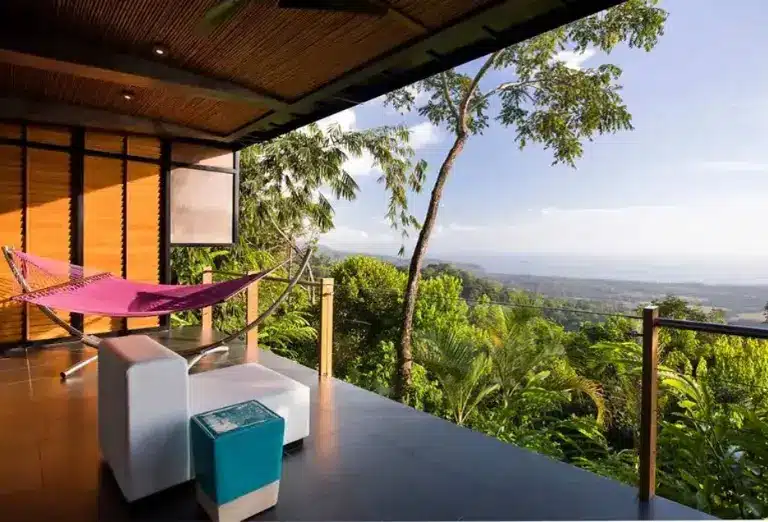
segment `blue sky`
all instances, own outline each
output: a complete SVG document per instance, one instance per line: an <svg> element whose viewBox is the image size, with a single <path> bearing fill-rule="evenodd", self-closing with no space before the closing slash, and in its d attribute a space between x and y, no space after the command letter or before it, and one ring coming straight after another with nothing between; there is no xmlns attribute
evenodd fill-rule
<svg viewBox="0 0 768 522"><path fill-rule="evenodd" d="M479 253L558 254L662 259L692 257L750 258L768 256L765 201L768 194L768 71L766 53L768 46L768 4L760 0L740 0L731 4L720 0L674 0L662 4L670 13L665 34L651 53L621 47L609 55L562 56L576 66L591 67L610 62L622 67L623 97L633 115L634 131L599 138L585 145L585 152L576 169L551 165L551 154L535 146L518 151L513 130L494 124L482 135L473 137L456 164L446 188L438 220L438 229L430 244L430 255ZM386 195L365 157L349 163L348 168L362 188L357 201L336 203L336 229L320 238L322 243L335 248L395 255L401 240L385 223ZM430 164L429 189L452 136L415 115L400 115L375 100L330 118L349 128L368 128L384 124L405 124L413 129L412 141L419 156ZM411 198L412 209L420 219L425 213L428 190ZM507 73L495 72L485 84L514 79Z"/></svg>

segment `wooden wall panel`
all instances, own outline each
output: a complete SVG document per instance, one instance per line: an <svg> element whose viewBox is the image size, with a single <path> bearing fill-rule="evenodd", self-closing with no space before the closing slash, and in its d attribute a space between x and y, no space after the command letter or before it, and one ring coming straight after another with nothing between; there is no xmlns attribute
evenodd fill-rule
<svg viewBox="0 0 768 522"><path fill-rule="evenodd" d="M6 146L0 145L0 244L22 249L22 234L23 218L22 207L23 203L22 190L22 148L18 146ZM23 338L23 305L11 302L0 303L0 343L22 342ZM8 266L4 260L0 259L0 302L13 295L19 290Z"/></svg>
<svg viewBox="0 0 768 522"><path fill-rule="evenodd" d="M160 155L160 140L152 137L136 136L129 136L128 139L127 149L128 155L154 159L159 159Z"/></svg>
<svg viewBox="0 0 768 522"><path fill-rule="evenodd" d="M21 129L21 125L17 124L5 123L0 123L0 137L7 138L16 139L20 139L22 135Z"/></svg>
<svg viewBox="0 0 768 522"><path fill-rule="evenodd" d="M70 165L70 155L65 152L52 151L29 148L27 152L27 196L26 243L27 251L42 256L69 262L71 245L70 236L70 214L71 210L70 197L71 184ZM65 330L55 325L35 307L31 306L28 313L28 340L39 340L68 336ZM57 312L57 315L69 323L69 312Z"/></svg>
<svg viewBox="0 0 768 522"><path fill-rule="evenodd" d="M122 154L124 145L124 137L119 135L113 134L93 132L88 131L85 135L85 146L86 150L89 150Z"/></svg>
<svg viewBox="0 0 768 522"><path fill-rule="evenodd" d="M58 127L27 126L27 139L32 142L50 144L64 146L71 146L71 134L68 129Z"/></svg>
<svg viewBox="0 0 768 522"><path fill-rule="evenodd" d="M85 150L118 155L125 153L157 162L129 161L125 158L85 155L83 165L83 263L90 268L107 271L139 281L158 282L160 269L160 140L146 136L123 136L107 133L85 131ZM29 142L27 147L0 144L0 244L12 246L42 256L69 262L76 242L71 238L72 202L72 170L80 165L69 152L45 150L35 147L36 143L67 147L72 145L72 134L68 128L27 125L24 134L22 125L14 122L0 122L0 138L23 139L25 135ZM0 344L66 338L68 333L51 322L35 306L0 303ZM158 317L128 319L86 316L84 330L91 333L158 327ZM0 301L18 290L5 263L0 258ZM64 320L70 323L70 313L56 312Z"/></svg>
<svg viewBox="0 0 768 522"><path fill-rule="evenodd" d="M122 277L123 258L123 161L119 159L86 156L84 162L83 232L84 264L87 268L107 271ZM97 316L85 316L84 323L86 332L95 333L121 330L124 323L123 319Z"/></svg>
<svg viewBox="0 0 768 522"><path fill-rule="evenodd" d="M127 279L155 283L159 283L160 197L160 166L139 162L127 162L127 255ZM149 317L145 318L128 318L128 329L156 327L159 323L159 317Z"/></svg>

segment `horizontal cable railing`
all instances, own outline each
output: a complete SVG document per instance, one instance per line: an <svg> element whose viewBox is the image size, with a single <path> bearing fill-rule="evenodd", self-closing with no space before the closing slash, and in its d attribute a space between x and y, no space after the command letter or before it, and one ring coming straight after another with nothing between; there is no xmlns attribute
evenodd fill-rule
<svg viewBox="0 0 768 522"><path fill-rule="evenodd" d="M207 268L203 270L203 276L205 280L205 274L223 275L233 277L243 277L250 274L246 273L235 272L216 270ZM272 276L267 276L261 279L263 281L286 283L290 283L292 281L287 278L283 278ZM302 286L311 287L321 287L322 283L317 281L305 280L299 280L298 284Z"/></svg>
<svg viewBox="0 0 768 522"><path fill-rule="evenodd" d="M768 339L768 328L752 327L737 325L691 321L666 318L659 317L656 321L656 326L676 329L734 336L749 338L764 339Z"/></svg>

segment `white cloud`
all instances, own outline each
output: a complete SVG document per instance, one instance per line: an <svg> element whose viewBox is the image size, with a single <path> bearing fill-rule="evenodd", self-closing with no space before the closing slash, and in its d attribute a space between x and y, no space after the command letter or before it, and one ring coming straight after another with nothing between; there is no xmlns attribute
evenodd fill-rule
<svg viewBox="0 0 768 522"><path fill-rule="evenodd" d="M544 216L556 215L567 216L592 214L593 215L618 214L629 212L635 212L643 210L655 211L664 210L672 210L678 208L674 206L631 206L633 207L595 208L562 209L555 207L545 207L540 210L540 214Z"/></svg>
<svg viewBox="0 0 768 522"><path fill-rule="evenodd" d="M409 128L410 134L410 145L416 150L439 143L442 139L442 136L438 128L433 125L428 121L424 121Z"/></svg>
<svg viewBox="0 0 768 522"><path fill-rule="evenodd" d="M321 129L326 130L333 124L338 124L343 131L347 131L356 129L356 122L357 118L355 113L354 108L349 108L318 121L317 124Z"/></svg>
<svg viewBox="0 0 768 522"><path fill-rule="evenodd" d="M411 85L405 87L405 90L411 93L414 97L414 107L417 107L425 103L429 97L428 93L421 90L417 90L415 86ZM368 103L384 105L386 98L386 94L377 97L369 101ZM398 110L391 106L387 106L385 110L386 114L390 115L399 114Z"/></svg>
<svg viewBox="0 0 768 522"><path fill-rule="evenodd" d="M409 127L411 133L410 144L415 150L438 143L443 139L438 129L427 121ZM344 164L344 168L352 177L361 177L381 173L381 170L373 165L374 161L370 153L364 152L360 157L350 157ZM332 124L338 124L343 131L357 130L357 117L354 108L350 108L318 121L320 128L326 131Z"/></svg>
<svg viewBox="0 0 768 522"><path fill-rule="evenodd" d="M768 256L768 242L761 239L764 235L764 203L758 198L732 198L727 200L677 206L642 206L564 209L560 208L544 208L498 225L483 227L454 236L446 235L435 243L435 248L444 251L467 251L570 254L575 255L656 257L663 260L669 256L697 256L702 259L717 255L744 256Z"/></svg>
<svg viewBox="0 0 768 522"><path fill-rule="evenodd" d="M593 57L596 53L594 49L589 48L581 52L577 52L570 50L564 50L559 52L554 56L554 60L563 62L566 67L576 70L581 69L584 62Z"/></svg>
<svg viewBox="0 0 768 522"><path fill-rule="evenodd" d="M590 257L649 259L671 264L682 258L704 263L719 257L738 259L758 259L768 256L768 240L764 240L765 203L759 196L738 197L678 205L572 208L548 207L520 213L508 219L486 224L452 222L436 225L430 245L430 252L438 257L442 253L486 253L561 254ZM341 226L322 238L322 243L350 250L390 253L396 251L401 241L400 236L374 220L368 220L365 225L353 222L351 226ZM405 244L410 249L415 235Z"/></svg>
<svg viewBox="0 0 768 522"><path fill-rule="evenodd" d="M720 172L764 172L768 171L768 163L763 162L741 161L705 161L698 164L699 167L705 170Z"/></svg>
<svg viewBox="0 0 768 522"><path fill-rule="evenodd" d="M368 231L361 229L344 225L339 225L327 233L320 236L320 240L322 244L327 245L333 248L363 248L366 246L374 244L386 244L390 243L395 244L397 238L392 234L384 232L380 232Z"/></svg>
<svg viewBox="0 0 768 522"><path fill-rule="evenodd" d="M428 93L422 90L417 90L415 86L411 85L404 88L414 96L414 104L419 105L427 101Z"/></svg>
<svg viewBox="0 0 768 522"><path fill-rule="evenodd" d="M362 177L381 172L379 168L374 166L374 160L371 154L367 152L363 152L362 156L356 157L350 156L348 160L343 165L345 170L353 177Z"/></svg>
<svg viewBox="0 0 768 522"><path fill-rule="evenodd" d="M475 232L481 229L482 227L475 226L471 225L465 225L456 223L452 223L448 225L448 230L455 232Z"/></svg>
<svg viewBox="0 0 768 522"><path fill-rule="evenodd" d="M357 130L357 117L354 108L349 108L318 121L318 126L326 132L332 124L338 124L343 131ZM362 177L381 171L373 166L373 158L369 153L365 152L360 157L352 157L350 154L348 159L344 164L344 168L352 177Z"/></svg>

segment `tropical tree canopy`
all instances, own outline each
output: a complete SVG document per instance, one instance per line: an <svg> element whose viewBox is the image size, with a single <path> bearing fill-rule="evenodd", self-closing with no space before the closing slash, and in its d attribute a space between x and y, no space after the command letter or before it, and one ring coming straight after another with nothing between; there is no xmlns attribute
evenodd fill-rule
<svg viewBox="0 0 768 522"><path fill-rule="evenodd" d="M490 54L474 69L463 68L449 70L388 94L387 103L404 112L414 111L455 136L435 179L427 212L412 255L404 303L398 358L399 367L398 396L404 397L410 382L411 346L415 308L423 260L436 222L439 205L446 182L468 139L495 123L513 130L512 139L521 149L535 143L552 152L553 164L562 163L573 166L583 152L583 142L602 134L632 130L631 115L621 96L621 68L611 63L585 68L571 66L557 57L564 50L571 53L600 52L606 55L619 45L651 51L663 33L667 12L657 6L658 0L629 0L623 4ZM504 81L486 82L492 71Z"/></svg>

